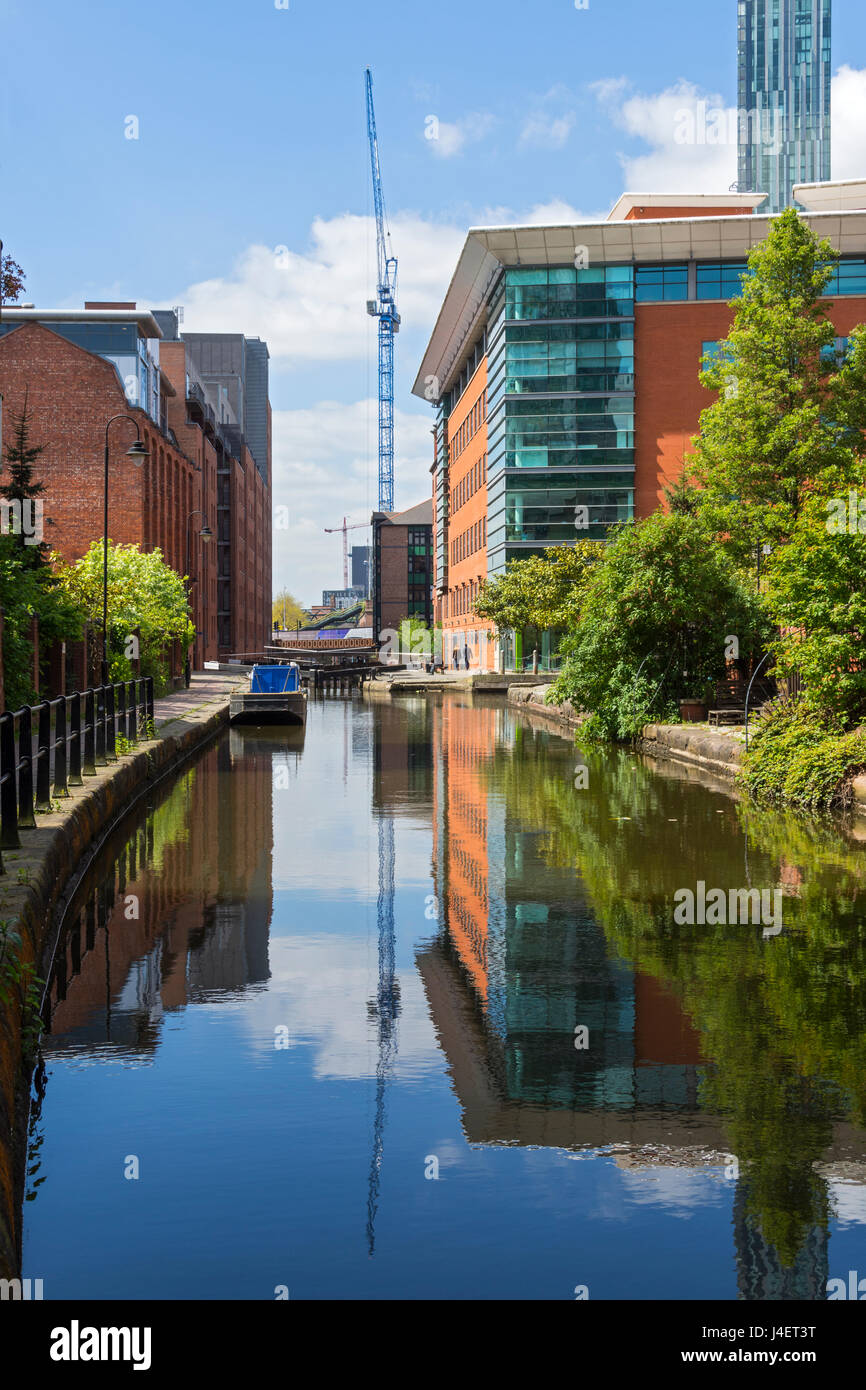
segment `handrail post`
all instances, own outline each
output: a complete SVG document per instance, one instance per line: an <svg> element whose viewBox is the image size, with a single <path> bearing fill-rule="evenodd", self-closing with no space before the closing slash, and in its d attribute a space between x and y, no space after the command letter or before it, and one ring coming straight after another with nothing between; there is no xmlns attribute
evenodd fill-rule
<svg viewBox="0 0 866 1390"><path fill-rule="evenodd" d="M81 697L79 692L74 692L69 699L69 719L70 723L69 746L69 765L68 784L73 785L82 785L83 781L82 772L81 723Z"/></svg>
<svg viewBox="0 0 866 1390"><path fill-rule="evenodd" d="M154 726L154 687L153 676L145 677L146 707L146 718L149 725Z"/></svg>
<svg viewBox="0 0 866 1390"><path fill-rule="evenodd" d="M42 814L51 811L50 782L51 721L51 709L49 701L42 701L38 706L36 774L36 810Z"/></svg>
<svg viewBox="0 0 866 1390"><path fill-rule="evenodd" d="M14 716L11 712L4 712L0 717L0 843L3 849L20 849L20 839L18 832L17 783L16 774Z"/></svg>
<svg viewBox="0 0 866 1390"><path fill-rule="evenodd" d="M117 714L119 731L123 739L128 741L126 706L126 698L127 688L125 682L120 682L117 686Z"/></svg>
<svg viewBox="0 0 866 1390"><path fill-rule="evenodd" d="M33 748L32 715L31 706L23 706L19 716L18 761L18 818L19 828L36 828L33 799Z"/></svg>
<svg viewBox="0 0 866 1390"><path fill-rule="evenodd" d="M97 765L103 765L107 764L106 749L106 720L105 716L106 696L106 687L101 685L95 688L95 760Z"/></svg>
<svg viewBox="0 0 866 1390"><path fill-rule="evenodd" d="M61 696L56 703L54 754L54 782L53 793L56 798L69 797L67 779L68 751L67 718L67 697Z"/></svg>
<svg viewBox="0 0 866 1390"><path fill-rule="evenodd" d="M128 683L127 698L127 736L130 743L134 744L138 743L139 730L136 697L136 681L131 679Z"/></svg>
<svg viewBox="0 0 866 1390"><path fill-rule="evenodd" d="M88 689L85 694L83 773L86 777L96 775L95 730L95 694L93 689Z"/></svg>
<svg viewBox="0 0 866 1390"><path fill-rule="evenodd" d="M114 683L111 683L105 687L106 750L107 761L117 761L116 744L115 688Z"/></svg>

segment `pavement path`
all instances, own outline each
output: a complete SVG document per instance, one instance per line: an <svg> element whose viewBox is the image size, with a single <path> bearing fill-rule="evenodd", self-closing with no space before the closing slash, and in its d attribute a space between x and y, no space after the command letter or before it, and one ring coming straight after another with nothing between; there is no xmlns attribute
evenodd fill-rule
<svg viewBox="0 0 866 1390"><path fill-rule="evenodd" d="M180 689L154 701L154 723L157 730L178 719L209 704L228 699L232 691L239 686L246 687L248 682L246 674L233 674L226 672L193 672L190 687Z"/></svg>

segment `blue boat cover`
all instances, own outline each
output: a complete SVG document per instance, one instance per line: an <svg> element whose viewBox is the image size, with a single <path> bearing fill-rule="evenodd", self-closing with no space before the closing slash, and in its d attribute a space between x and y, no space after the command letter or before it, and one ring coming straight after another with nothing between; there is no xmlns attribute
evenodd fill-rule
<svg viewBox="0 0 866 1390"><path fill-rule="evenodd" d="M298 664L292 663L285 665L254 665L251 677L251 693L277 693L296 692L300 690L299 669Z"/></svg>

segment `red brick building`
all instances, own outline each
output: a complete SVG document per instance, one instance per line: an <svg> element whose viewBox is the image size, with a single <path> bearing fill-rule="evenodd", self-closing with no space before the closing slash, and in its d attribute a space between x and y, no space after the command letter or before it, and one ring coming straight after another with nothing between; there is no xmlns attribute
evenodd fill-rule
<svg viewBox="0 0 866 1390"><path fill-rule="evenodd" d="M240 652L260 650L270 634L271 585L270 458L255 460L227 402L218 417L214 391L201 383L184 340L165 341L156 316L129 305L90 305L81 312L4 308L0 336L0 392L6 437L27 393L32 443L44 446L37 473L44 485L45 540L66 560L78 558L103 531L104 428L112 416L125 415L135 422L150 457L139 467L125 453L137 435L134 425L117 419L110 428L109 535L116 543L137 543L145 552L158 548L176 573L189 575L190 599L198 637L192 653L194 666ZM200 534L205 524L214 537L206 544Z"/></svg>

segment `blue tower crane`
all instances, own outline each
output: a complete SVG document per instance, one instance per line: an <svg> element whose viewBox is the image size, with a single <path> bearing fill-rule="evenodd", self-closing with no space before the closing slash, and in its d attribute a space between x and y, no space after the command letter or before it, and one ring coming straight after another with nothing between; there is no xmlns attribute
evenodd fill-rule
<svg viewBox="0 0 866 1390"><path fill-rule="evenodd" d="M397 258L391 253L390 234L387 230L373 101L371 69L366 69L366 103L377 236L377 299L367 301L367 313L379 320L378 343L379 440L378 462L379 474L378 510L389 512L394 511L394 336L399 331L400 319L396 304Z"/></svg>

